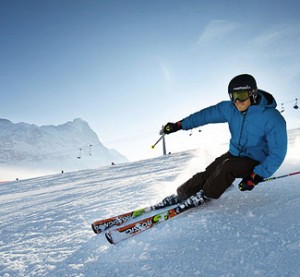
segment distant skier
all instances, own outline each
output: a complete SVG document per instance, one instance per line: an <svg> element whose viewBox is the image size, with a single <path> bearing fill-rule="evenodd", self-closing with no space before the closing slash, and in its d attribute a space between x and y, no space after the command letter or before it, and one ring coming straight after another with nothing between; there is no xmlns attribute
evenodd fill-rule
<svg viewBox="0 0 300 277"><path fill-rule="evenodd" d="M177 189L178 201L182 201L192 197L193 205L197 206L202 203L206 197L218 199L237 177L242 179L238 186L241 191L251 190L260 182L264 179L272 175L281 165L285 157L287 149L287 138L286 123L279 111L275 109L277 105L273 96L268 92L258 89L256 82L253 76L246 74L235 76L229 83L228 90L230 101L224 101L199 111L175 123L167 123L162 130L164 134L169 134L182 129L186 130L212 123L228 123L231 136L229 148L228 152L215 159L204 171L196 174ZM168 200L173 203L175 199Z"/></svg>

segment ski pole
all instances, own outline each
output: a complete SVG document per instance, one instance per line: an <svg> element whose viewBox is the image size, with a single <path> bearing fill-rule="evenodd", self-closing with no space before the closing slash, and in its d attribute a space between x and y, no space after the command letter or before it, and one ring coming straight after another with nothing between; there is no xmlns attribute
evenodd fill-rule
<svg viewBox="0 0 300 277"><path fill-rule="evenodd" d="M154 149L157 144L162 140L165 135L164 133L162 136L161 134L161 137L156 141L157 142L150 147L153 149Z"/></svg>
<svg viewBox="0 0 300 277"><path fill-rule="evenodd" d="M295 172L279 176L272 177L264 179L262 182L270 181L276 179L282 178L294 175L300 174L300 170L299 172Z"/></svg>

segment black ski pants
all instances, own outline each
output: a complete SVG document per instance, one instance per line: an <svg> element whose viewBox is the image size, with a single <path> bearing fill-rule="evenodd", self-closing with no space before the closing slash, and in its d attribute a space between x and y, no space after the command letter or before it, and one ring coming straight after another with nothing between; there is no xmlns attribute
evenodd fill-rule
<svg viewBox="0 0 300 277"><path fill-rule="evenodd" d="M183 200L202 190L206 196L217 199L223 194L226 189L232 185L233 181L237 178L242 178L248 176L252 173L255 166L260 163L248 157L236 157L228 152L217 158L207 167L205 171L195 174L193 177L177 188L177 193L179 198Z"/></svg>

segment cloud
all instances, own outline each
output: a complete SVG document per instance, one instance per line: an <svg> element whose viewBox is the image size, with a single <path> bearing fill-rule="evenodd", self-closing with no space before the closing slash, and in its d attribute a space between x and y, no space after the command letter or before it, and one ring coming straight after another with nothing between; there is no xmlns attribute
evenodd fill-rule
<svg viewBox="0 0 300 277"><path fill-rule="evenodd" d="M165 84L165 88L168 89L168 90L173 88L173 77L171 71L171 67L166 60L162 59L161 57L157 57L157 61L163 78Z"/></svg>
<svg viewBox="0 0 300 277"><path fill-rule="evenodd" d="M159 61L159 65L163 76L165 81L168 83L172 81L172 76L170 68L167 64L161 61Z"/></svg>
<svg viewBox="0 0 300 277"><path fill-rule="evenodd" d="M280 41L283 35L282 31L278 30L269 30L265 32L264 32L258 36L254 39L253 38L252 45L255 47L265 47L270 45L274 43L276 43L276 41Z"/></svg>
<svg viewBox="0 0 300 277"><path fill-rule="evenodd" d="M254 38L250 43L251 47L263 49L267 49L272 48L272 52L282 55L289 55L294 53L298 53L299 48L300 36L300 24L296 23L292 24L293 23L285 24L280 24L276 25L271 28L267 29Z"/></svg>
<svg viewBox="0 0 300 277"><path fill-rule="evenodd" d="M231 33L238 28L238 24L235 22L228 21L224 20L213 20L208 23L204 29L204 30L197 41L197 44L200 45L209 43L213 41L220 40Z"/></svg>

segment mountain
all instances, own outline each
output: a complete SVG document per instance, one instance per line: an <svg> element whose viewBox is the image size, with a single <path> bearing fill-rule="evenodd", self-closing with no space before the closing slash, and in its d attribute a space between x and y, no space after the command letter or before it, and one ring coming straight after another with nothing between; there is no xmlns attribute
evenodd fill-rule
<svg viewBox="0 0 300 277"><path fill-rule="evenodd" d="M161 276L165 277L198 276L212 277L219 276L265 277L273 276L298 277L300 270L300 259L299 255L300 243L300 174L259 184L251 191L241 192L237 187L238 179L219 199L214 200L116 245L109 245L103 234L95 235L90 224L95 220L105 218L154 204L166 196L176 192L176 188L194 174L205 168L216 156L210 149L199 149L199 151L189 151L137 162L120 164L113 167L103 167L96 170L86 170L11 182L0 185L0 276L52 277L61 276L75 277L104 276L141 276L146 277ZM300 155L295 155L291 163L290 157L300 148L300 140L296 139L289 146L288 155L282 166L274 176L280 176L300 170ZM299 138L299 132L294 131L294 135ZM208 161L203 162L204 155Z"/></svg>
<svg viewBox="0 0 300 277"><path fill-rule="evenodd" d="M45 174L95 168L113 163L119 163L126 162L127 158L114 150L107 149L99 140L98 136L90 127L87 122L81 119L75 119L71 122L56 126L51 125L39 127L33 124L21 123L15 124L6 119L0 119L0 163L1 167L0 172L2 181L5 175L11 179L24 177Z"/></svg>
<svg viewBox="0 0 300 277"><path fill-rule="evenodd" d="M296 140L300 140L300 128L298 128L294 129L288 130L288 134L289 144L294 144L298 141Z"/></svg>

